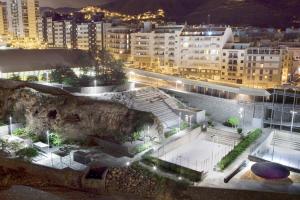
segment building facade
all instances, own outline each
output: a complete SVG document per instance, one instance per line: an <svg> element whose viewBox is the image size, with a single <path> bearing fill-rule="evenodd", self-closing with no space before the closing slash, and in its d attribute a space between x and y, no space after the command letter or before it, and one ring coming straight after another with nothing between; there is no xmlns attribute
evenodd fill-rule
<svg viewBox="0 0 300 200"><path fill-rule="evenodd" d="M6 35L8 31L7 17L7 13L6 4L5 2L0 2L0 35Z"/></svg>
<svg viewBox="0 0 300 200"><path fill-rule="evenodd" d="M8 32L12 38L27 38L36 39L38 36L38 28L39 6L39 1L37 0L7 0L7 10Z"/></svg>

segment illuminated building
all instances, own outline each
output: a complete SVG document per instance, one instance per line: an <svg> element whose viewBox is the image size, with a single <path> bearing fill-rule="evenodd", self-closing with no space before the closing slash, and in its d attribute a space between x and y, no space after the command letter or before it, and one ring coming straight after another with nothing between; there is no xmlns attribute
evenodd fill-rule
<svg viewBox="0 0 300 200"><path fill-rule="evenodd" d="M7 0L7 11L8 27L8 31L10 35L14 38L27 38L36 39L38 35L38 26L39 8L39 4L38 0Z"/></svg>
<svg viewBox="0 0 300 200"><path fill-rule="evenodd" d="M6 3L4 2L0 2L0 35L6 35L8 30L7 23L7 16Z"/></svg>

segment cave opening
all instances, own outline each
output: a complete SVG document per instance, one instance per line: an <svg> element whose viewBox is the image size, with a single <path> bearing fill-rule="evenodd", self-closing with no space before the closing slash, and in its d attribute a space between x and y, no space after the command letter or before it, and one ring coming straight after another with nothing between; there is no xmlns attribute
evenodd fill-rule
<svg viewBox="0 0 300 200"><path fill-rule="evenodd" d="M51 110L50 112L49 110L48 117L50 119L56 119L57 115L57 111L55 110Z"/></svg>

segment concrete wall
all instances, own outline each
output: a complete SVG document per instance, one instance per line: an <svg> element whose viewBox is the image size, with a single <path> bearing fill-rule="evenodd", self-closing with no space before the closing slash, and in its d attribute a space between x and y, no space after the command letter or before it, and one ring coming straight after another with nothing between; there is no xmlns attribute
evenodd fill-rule
<svg viewBox="0 0 300 200"><path fill-rule="evenodd" d="M135 85L135 83L126 83L128 84L120 85L106 86L88 87L82 87L81 89L81 93L88 94L97 93L114 92L119 92L126 91L132 89L134 89Z"/></svg>
<svg viewBox="0 0 300 200"><path fill-rule="evenodd" d="M6 126L0 126L0 136L7 135L10 133L10 126L8 125L4 125ZM24 125L18 123L16 124L12 124L12 131L13 131L19 128L22 128L23 126Z"/></svg>
<svg viewBox="0 0 300 200"><path fill-rule="evenodd" d="M226 121L229 117L234 116L238 117L240 116L239 111L241 107L244 108L244 116L245 124L252 124L252 120L254 115L255 114L253 113L258 111L254 109L254 104L250 103L244 104L245 103L240 103L236 100L232 100L226 99L210 96L200 94L190 93L182 93L173 91L171 92L177 96L175 97L177 97L184 102L188 102L188 106L190 106L199 109L205 110L208 115L213 119L217 121L222 122ZM263 117L263 115L259 114L259 117Z"/></svg>

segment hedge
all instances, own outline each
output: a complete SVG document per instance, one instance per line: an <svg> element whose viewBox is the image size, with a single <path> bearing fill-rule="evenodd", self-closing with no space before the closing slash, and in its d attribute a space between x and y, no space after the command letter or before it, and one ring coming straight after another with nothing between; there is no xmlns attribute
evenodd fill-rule
<svg viewBox="0 0 300 200"><path fill-rule="evenodd" d="M257 129L247 135L239 144L234 147L232 151L231 151L225 156L222 159L218 164L218 167L222 170L223 170L227 167L240 155L255 141L261 136L262 132L262 130L261 129Z"/></svg>
<svg viewBox="0 0 300 200"><path fill-rule="evenodd" d="M157 166L160 170L171 173L179 175L194 182L198 182L201 181L202 177L202 172L200 172L172 163L152 157L146 157L141 161L145 164L151 166Z"/></svg>

